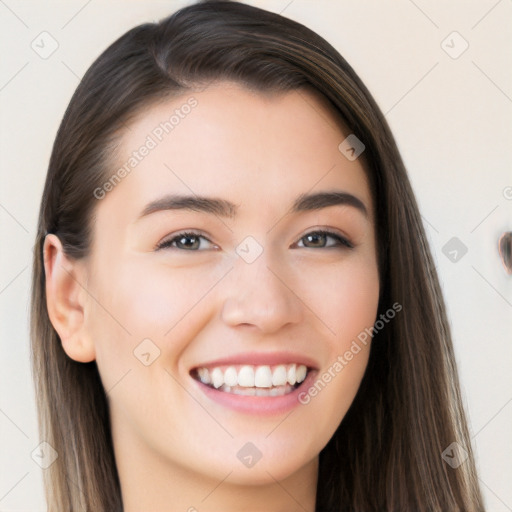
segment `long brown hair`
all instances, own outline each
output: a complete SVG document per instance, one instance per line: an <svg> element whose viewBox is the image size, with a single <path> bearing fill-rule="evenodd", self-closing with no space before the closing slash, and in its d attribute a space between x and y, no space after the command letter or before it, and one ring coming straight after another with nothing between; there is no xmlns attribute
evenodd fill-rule
<svg viewBox="0 0 512 512"><path fill-rule="evenodd" d="M368 366L356 398L331 440L320 453L316 511L479 512L483 507L463 408L444 302L414 194L388 124L368 90L342 56L324 39L302 25L271 12L232 1L207 1L184 8L160 22L138 25L118 39L92 64L74 93L56 136L42 199L34 256L31 331L34 375L41 437L56 449L59 457L45 472L45 486L49 511L122 511L122 501L111 436L108 403L95 362L80 363L68 358L48 317L42 249L46 233L58 235L69 258L84 258L90 250L92 221L97 200L93 192L112 174L112 154L121 129L145 106L218 80L231 80L263 93L313 88L326 98L345 125L365 144L366 169L375 206L381 292L378 315L390 309L397 302L404 310L373 337ZM454 441L464 448L469 457L455 469L443 461L442 452Z"/></svg>

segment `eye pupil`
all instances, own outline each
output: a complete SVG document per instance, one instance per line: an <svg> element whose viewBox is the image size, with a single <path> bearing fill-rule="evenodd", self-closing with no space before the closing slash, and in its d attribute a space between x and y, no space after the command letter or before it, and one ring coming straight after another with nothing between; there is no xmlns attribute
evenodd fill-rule
<svg viewBox="0 0 512 512"><path fill-rule="evenodd" d="M195 248L197 247L198 237L194 235L183 235L178 241L179 243L187 248ZM193 241L194 242L186 244L187 239L188 241L193 240Z"/></svg>

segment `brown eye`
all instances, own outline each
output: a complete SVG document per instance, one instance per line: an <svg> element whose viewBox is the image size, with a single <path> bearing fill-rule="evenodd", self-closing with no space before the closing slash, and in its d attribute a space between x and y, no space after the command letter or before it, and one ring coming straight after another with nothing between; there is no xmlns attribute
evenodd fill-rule
<svg viewBox="0 0 512 512"><path fill-rule="evenodd" d="M310 248L323 248L338 247L343 246L347 248L353 248L353 245L349 241L335 233L327 231L314 231L307 234L302 237L300 241L305 241L303 247ZM334 243L327 244L329 239L334 240Z"/></svg>
<svg viewBox="0 0 512 512"><path fill-rule="evenodd" d="M178 234L172 238L164 241L157 246L157 250L169 248L176 249L186 250L191 251L196 251L200 249L202 240L206 240L208 243L212 243L205 237L197 233L193 232L183 232Z"/></svg>

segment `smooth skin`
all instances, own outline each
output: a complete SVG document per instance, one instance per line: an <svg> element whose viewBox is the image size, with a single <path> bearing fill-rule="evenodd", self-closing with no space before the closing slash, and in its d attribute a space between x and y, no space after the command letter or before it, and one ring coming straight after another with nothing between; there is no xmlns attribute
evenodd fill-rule
<svg viewBox="0 0 512 512"><path fill-rule="evenodd" d="M197 365L236 354L287 351L302 354L315 360L321 377L348 348L359 333L375 324L379 292L373 205L362 157L350 162L337 147L349 135L321 97L305 90L263 96L234 83L220 82L145 109L122 135L112 173L122 166L156 128L192 96L198 103L127 176L96 205L92 249L89 257L75 262L65 255L58 237L48 234L44 247L49 316L69 357L82 363L96 360L110 405L113 440L125 511L314 511L319 453L338 427L353 400L367 366L369 345L365 347L306 405L299 404L286 414L257 415L233 410L206 397L189 373ZM214 197L232 202L239 208L233 218L191 210L163 210L140 217L146 206L169 193ZM336 205L316 210L289 213L297 196L322 191L348 192L363 201L368 215L349 205ZM250 264L237 254L236 247L250 235L264 251ZM159 357L146 367L133 352L147 338L160 350ZM243 465L236 454L249 441L263 454L253 468ZM331 230L353 244L351 249L330 236L317 239L305 236L319 229ZM158 250L158 245L192 229L202 237L177 240Z"/></svg>

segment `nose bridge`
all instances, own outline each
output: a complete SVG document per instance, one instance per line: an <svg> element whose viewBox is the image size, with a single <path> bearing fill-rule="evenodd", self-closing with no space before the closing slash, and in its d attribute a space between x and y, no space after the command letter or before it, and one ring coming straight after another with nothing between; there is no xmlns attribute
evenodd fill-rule
<svg viewBox="0 0 512 512"><path fill-rule="evenodd" d="M283 266L278 260L277 255L270 250L261 248L259 255L255 255L256 248L250 239L245 245L243 241L237 248L237 255L223 299L222 317L225 322L233 326L239 324L251 324L264 331L273 331L289 323L297 323L301 317L301 308L300 301L291 290L283 271ZM246 257L252 252L252 257Z"/></svg>

